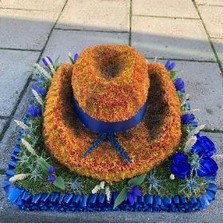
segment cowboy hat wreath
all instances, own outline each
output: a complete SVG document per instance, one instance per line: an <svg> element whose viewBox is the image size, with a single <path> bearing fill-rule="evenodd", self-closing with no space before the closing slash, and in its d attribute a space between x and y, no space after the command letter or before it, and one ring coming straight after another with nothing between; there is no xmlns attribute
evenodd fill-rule
<svg viewBox="0 0 223 223"><path fill-rule="evenodd" d="M3 185L9 199L17 208L29 210L89 211L125 210L138 211L190 211L203 209L208 206L215 197L216 189L215 178L218 168L216 163L211 157L216 151L215 145L209 138L201 135L200 131L204 126L198 124L189 103L189 99L185 91L185 85L182 79L176 76L175 63L168 61L163 65L157 62L149 62L133 48L126 45L98 45L86 49L79 55L69 56L71 63L59 65L48 57L42 59L44 67L35 64L34 74L38 80L32 87L34 97L28 108L23 121L16 120L20 130L12 155Z"/></svg>

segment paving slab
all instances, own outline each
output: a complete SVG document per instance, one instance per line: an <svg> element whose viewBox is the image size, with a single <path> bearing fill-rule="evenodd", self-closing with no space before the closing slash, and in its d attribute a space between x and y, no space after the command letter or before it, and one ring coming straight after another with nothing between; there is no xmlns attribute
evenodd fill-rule
<svg viewBox="0 0 223 223"><path fill-rule="evenodd" d="M222 30L223 24L223 9L222 7L214 6L207 6L203 5L205 6L198 6L201 16L204 22L208 32L211 37L223 37L223 28Z"/></svg>
<svg viewBox="0 0 223 223"><path fill-rule="evenodd" d="M213 44L216 51L221 62L221 63L223 67L223 39L212 39Z"/></svg>
<svg viewBox="0 0 223 223"><path fill-rule="evenodd" d="M223 133L218 133L206 132L202 131L201 134L208 137L214 142L215 146L217 149L217 154L221 155L222 157L223 153Z"/></svg>
<svg viewBox="0 0 223 223"><path fill-rule="evenodd" d="M195 18L199 18L198 14L196 10L192 1L184 0L177 0L165 1L165 5L163 1L164 0L149 0L149 4L148 5L148 0L141 0L139 1L132 1L132 5L133 15L137 15L156 16L163 16L174 17Z"/></svg>
<svg viewBox="0 0 223 223"><path fill-rule="evenodd" d="M0 8L9 8L20 9L37 10L54 11L61 10L66 0L46 0L48 1L42 0L37 0L39 1L33 0L12 0L1 0L0 3Z"/></svg>
<svg viewBox="0 0 223 223"><path fill-rule="evenodd" d="M177 19L165 18L154 18L150 17L132 16L132 46L136 48L140 51L147 57L172 58L196 60L215 60L212 50L209 43L204 29L200 21L198 20Z"/></svg>
<svg viewBox="0 0 223 223"><path fill-rule="evenodd" d="M16 48L23 49L42 50L43 47L47 39L51 29L55 22L59 12L54 12L34 11L29 11L5 9L0 9L0 19L1 17L0 28L1 31L0 36L0 48Z"/></svg>
<svg viewBox="0 0 223 223"><path fill-rule="evenodd" d="M64 62L69 61L67 56L69 52L75 53L77 52L79 53L85 48L92 45L101 44L113 43L118 44L128 44L128 39L129 35L125 33L112 33L100 32L78 31L70 31L54 30L51 36L46 48L44 52L44 55L49 55L54 59L56 59L59 55L60 57L60 61L64 63Z"/></svg>
<svg viewBox="0 0 223 223"><path fill-rule="evenodd" d="M1 134L3 129L6 123L6 120L2 119L0 119L0 136Z"/></svg>
<svg viewBox="0 0 223 223"><path fill-rule="evenodd" d="M223 6L223 1L221 0L195 0L196 4L212 5L218 5Z"/></svg>
<svg viewBox="0 0 223 223"><path fill-rule="evenodd" d="M26 82L31 73L32 67L37 60L39 53L37 52L13 51L15 50L0 50L1 59L0 62L0 74L1 72L0 79L0 115L5 116L10 116L11 113L19 97L19 95L23 89Z"/></svg>
<svg viewBox="0 0 223 223"><path fill-rule="evenodd" d="M182 77L185 81L186 85L186 92L190 95L191 101L191 105L192 109L200 109L200 112L196 112L195 114L200 124L205 124L207 129L212 130L223 130L223 107L222 103L223 99L223 79L220 73L220 71L217 63L192 62L178 61L175 63L177 64L176 69L178 72L178 76Z"/></svg>
<svg viewBox="0 0 223 223"><path fill-rule="evenodd" d="M223 154L218 154L214 156L214 160L215 159L217 163L219 168L218 167L217 181L217 185L218 189L223 189Z"/></svg>
<svg viewBox="0 0 223 223"><path fill-rule="evenodd" d="M0 222L3 223L38 223L42 222L53 223L55 222L60 223L74 223L72 222L79 223L122 223L126 222L131 223L149 223L147 222L156 223L183 223L187 222L194 223L218 223L222 222L223 208L222 210L223 191L218 189L216 200L206 210L192 213L170 213L160 212L154 213L132 212L99 212L85 213L81 212L73 213L43 212L30 212L20 211L14 208L7 200L4 191L0 186ZM0 185L3 179L3 176L0 176Z"/></svg>
<svg viewBox="0 0 223 223"><path fill-rule="evenodd" d="M11 122L6 132L5 133L3 138L0 143L0 169L7 169L8 164L11 154L14 144L15 146L15 141L18 134L19 128L14 121L15 119L18 120L22 120L23 117L26 112L31 96L32 96L31 87L33 84L33 82L31 82L28 87L20 103L19 104L14 116L11 121Z"/></svg>
<svg viewBox="0 0 223 223"><path fill-rule="evenodd" d="M121 31L129 31L129 16L130 0L108 0L110 1L102 0L90 0L92 1L84 0L69 0L56 27L66 29L94 30Z"/></svg>

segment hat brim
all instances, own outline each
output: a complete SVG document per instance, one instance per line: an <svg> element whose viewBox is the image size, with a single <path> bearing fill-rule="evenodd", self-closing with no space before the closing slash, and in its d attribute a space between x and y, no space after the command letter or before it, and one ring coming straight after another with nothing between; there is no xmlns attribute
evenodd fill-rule
<svg viewBox="0 0 223 223"><path fill-rule="evenodd" d="M43 132L45 144L53 156L62 164L66 166L71 170L83 175L88 176L109 182L118 181L128 178L147 172L152 169L171 155L179 144L181 137L180 102L174 86L168 72L163 65L156 63L152 63L148 65L148 73L150 80L150 88L148 94L148 106L146 114L142 122L133 128L123 133L116 133L117 137L120 144L124 147L132 161L131 163L125 163L110 143L105 141L86 157L83 157L84 152L90 147L92 143L99 135L88 130L79 120L72 106L72 94L71 80L73 65L69 64L64 64L59 67L54 76L49 90L47 96L44 114Z"/></svg>

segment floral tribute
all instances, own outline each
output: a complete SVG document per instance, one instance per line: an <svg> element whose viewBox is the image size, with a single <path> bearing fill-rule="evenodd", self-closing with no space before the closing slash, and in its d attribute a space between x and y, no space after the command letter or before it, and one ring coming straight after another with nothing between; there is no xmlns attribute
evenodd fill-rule
<svg viewBox="0 0 223 223"><path fill-rule="evenodd" d="M83 154L100 135L87 129L76 116L71 104L73 99L71 80L74 65L81 63L84 58L69 54L71 64L59 65L58 60L54 62L48 56L42 59L43 67L36 63L33 71L36 81L32 88L33 95L27 108L27 113L23 120L15 120L19 128L19 133L12 154L3 187L11 203L19 209L30 210L84 211L103 211L116 210L139 211L180 211L184 212L200 210L206 207L215 199L216 189L215 179L218 167L212 156L216 153L216 148L213 142L207 137L202 135L201 131L205 125L199 125L190 106L189 97L185 92L185 84L183 80L176 76L175 63L168 60L165 65L151 63L147 65L149 80L146 84L148 88L148 107L143 121L133 128L126 132L115 134L118 144L123 147L131 159L131 163L125 163L120 155L112 148L112 144L105 138L103 142L98 143L93 151L84 158ZM109 116L109 111L104 119L94 112L94 108L89 108L89 113L106 120ZM78 90L83 104L88 100L81 95L86 89ZM121 55L121 61L129 64L128 60ZM130 108L125 115L133 114ZM118 115L119 119L126 119L120 115ZM76 72L87 72L81 69ZM149 152L142 148L149 148ZM101 60L98 64L106 62Z"/></svg>

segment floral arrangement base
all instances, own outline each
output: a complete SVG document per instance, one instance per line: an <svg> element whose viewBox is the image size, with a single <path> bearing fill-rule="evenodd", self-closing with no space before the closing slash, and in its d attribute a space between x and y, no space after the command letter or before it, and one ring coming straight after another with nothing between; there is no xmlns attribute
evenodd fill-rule
<svg viewBox="0 0 223 223"><path fill-rule="evenodd" d="M188 97L185 93L183 80L180 78L176 78L176 71L173 70L175 63L169 61L165 64L165 68L168 72L181 102L181 110L182 138L180 143L174 154L163 163L148 172L141 175L115 182L105 182L75 173L68 172L69 170L52 158L44 147L44 140L42 137L42 133L44 105L46 95L54 75L59 66L52 61L50 57L46 57L41 60L45 66L35 65L35 74L37 78L37 83L32 87L33 95L32 102L28 107L27 113L22 121L15 120L20 129L9 163L5 181L3 183L3 187L10 202L16 207L22 210L37 211L144 211L152 212L154 211L183 212L187 212L200 210L206 208L215 198L217 189L215 179L218 167L216 163L211 157L216 151L215 145L206 137L200 135L200 131L204 126L199 126L191 110ZM76 53L73 57L69 55L72 65L76 62L78 56ZM165 187L170 187L169 191L165 191Z"/></svg>

